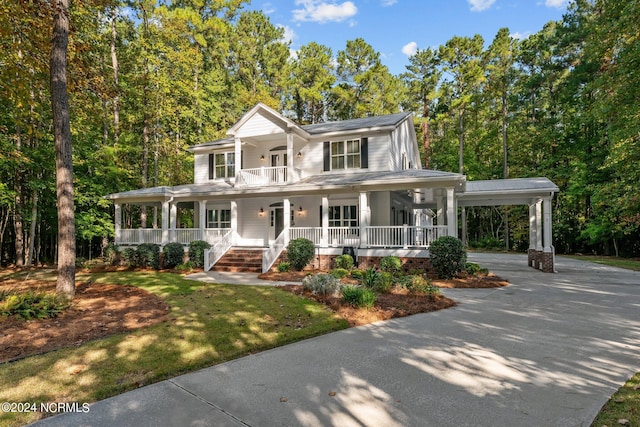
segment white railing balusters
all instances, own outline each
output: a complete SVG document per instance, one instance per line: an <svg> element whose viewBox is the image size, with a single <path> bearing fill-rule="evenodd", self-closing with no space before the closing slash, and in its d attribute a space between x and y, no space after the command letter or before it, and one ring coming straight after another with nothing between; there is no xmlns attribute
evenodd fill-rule
<svg viewBox="0 0 640 427"><path fill-rule="evenodd" d="M205 250L204 257L204 271L209 271L213 265L218 262L221 257L232 247L232 240L233 233L231 229L225 229L227 230L225 234L221 236L220 240L216 243L209 249Z"/></svg>
<svg viewBox="0 0 640 427"><path fill-rule="evenodd" d="M270 247L263 252L262 269L263 273L268 271L273 265L287 245L289 240L289 229L284 229L276 239L273 243L271 243Z"/></svg>
<svg viewBox="0 0 640 427"><path fill-rule="evenodd" d="M264 186L276 184L284 184L288 182L288 170L286 166L277 166L275 167L266 167L243 169L238 172L238 176L236 182L236 186Z"/></svg>

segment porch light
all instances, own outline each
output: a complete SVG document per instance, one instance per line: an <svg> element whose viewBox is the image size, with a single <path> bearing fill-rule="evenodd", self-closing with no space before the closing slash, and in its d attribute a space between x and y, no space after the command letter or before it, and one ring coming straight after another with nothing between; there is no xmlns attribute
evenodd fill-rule
<svg viewBox="0 0 640 427"><path fill-rule="evenodd" d="M302 153L299 151L297 154L297 158L299 159L302 158Z"/></svg>
<svg viewBox="0 0 640 427"><path fill-rule="evenodd" d="M264 216L264 209L261 207L259 211L259 216Z"/></svg>
<svg viewBox="0 0 640 427"><path fill-rule="evenodd" d="M299 206L298 213L299 216L302 216L304 212L303 208L301 207L303 206Z"/></svg>
<svg viewBox="0 0 640 427"><path fill-rule="evenodd" d="M263 155L261 155L260 160L260 161L264 161L265 160L265 156Z"/></svg>

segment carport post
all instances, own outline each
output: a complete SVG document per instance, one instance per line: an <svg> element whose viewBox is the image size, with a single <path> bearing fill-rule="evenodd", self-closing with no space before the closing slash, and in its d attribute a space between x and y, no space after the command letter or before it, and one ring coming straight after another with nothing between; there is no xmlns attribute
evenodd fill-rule
<svg viewBox="0 0 640 427"><path fill-rule="evenodd" d="M454 188L447 188L447 207L446 205L447 213L447 231L449 236L458 237L457 232L457 209L455 196L455 192Z"/></svg>
<svg viewBox="0 0 640 427"><path fill-rule="evenodd" d="M121 205L115 202L114 206L115 226L115 244L119 244L121 240L121 230L122 218Z"/></svg>
<svg viewBox="0 0 640 427"><path fill-rule="evenodd" d="M536 259L536 249L537 233L536 202L534 199L529 205L529 237L530 239L528 253L528 263L530 267L535 267Z"/></svg>

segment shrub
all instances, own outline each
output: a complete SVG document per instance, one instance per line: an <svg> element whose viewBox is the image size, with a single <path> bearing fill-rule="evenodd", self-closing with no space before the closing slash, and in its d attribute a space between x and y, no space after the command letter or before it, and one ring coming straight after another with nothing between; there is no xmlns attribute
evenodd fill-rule
<svg viewBox="0 0 640 427"><path fill-rule="evenodd" d="M164 266L167 268L174 268L179 265L183 264L184 260L184 248L182 244L178 243L170 243L165 245L163 249L164 257Z"/></svg>
<svg viewBox="0 0 640 427"><path fill-rule="evenodd" d="M392 273L385 271L381 272L380 271L375 284L374 285L373 290L379 293L389 293L391 289L393 282L393 277Z"/></svg>
<svg viewBox="0 0 640 427"><path fill-rule="evenodd" d="M119 250L118 246L113 243L108 243L104 249L103 253L104 261L112 265L115 265L117 261L118 257Z"/></svg>
<svg viewBox="0 0 640 427"><path fill-rule="evenodd" d="M277 266L277 271L280 272L289 272L291 268L291 264L288 262L280 262Z"/></svg>
<svg viewBox="0 0 640 427"><path fill-rule="evenodd" d="M361 280L365 272L362 270L355 269L357 270L351 270L350 275L351 277L356 279Z"/></svg>
<svg viewBox="0 0 640 427"><path fill-rule="evenodd" d="M344 254L340 256L338 256L335 260L336 268L348 270L352 269L354 265L354 261L350 254Z"/></svg>
<svg viewBox="0 0 640 427"><path fill-rule="evenodd" d="M128 267L135 267L137 264L137 253L135 249L133 248L126 248L122 253L122 257L125 263Z"/></svg>
<svg viewBox="0 0 640 427"><path fill-rule="evenodd" d="M363 286L367 288L373 288L376 284L378 280L379 274L379 272L375 271L373 267L371 267L366 270L363 273L361 280Z"/></svg>
<svg viewBox="0 0 640 427"><path fill-rule="evenodd" d="M176 266L174 270L188 272L192 270L193 270L194 266L192 262L190 261L188 261L186 262Z"/></svg>
<svg viewBox="0 0 640 427"><path fill-rule="evenodd" d="M315 250L313 242L311 240L304 238L298 238L290 241L287 247L287 251L286 256L292 267L296 270L302 270L313 259Z"/></svg>
<svg viewBox="0 0 640 427"><path fill-rule="evenodd" d="M389 272L393 274L399 273L402 269L402 263L399 257L395 256L386 256L381 259L380 264L380 269L383 271Z"/></svg>
<svg viewBox="0 0 640 427"><path fill-rule="evenodd" d="M337 268L332 270L328 273L335 277L339 279L340 279L349 275L349 271L343 268Z"/></svg>
<svg viewBox="0 0 640 427"><path fill-rule="evenodd" d="M363 307L369 309L373 306L377 297L375 293L370 289L360 287L356 286L344 286L341 291L343 300L355 307Z"/></svg>
<svg viewBox="0 0 640 427"><path fill-rule="evenodd" d="M303 279L302 285L305 290L309 290L314 294L319 294L324 296L331 295L338 291L340 287L339 280L335 277L329 274L315 274L317 275L308 276Z"/></svg>
<svg viewBox="0 0 640 427"><path fill-rule="evenodd" d="M430 246L430 257L431 264L439 278L444 279L448 279L452 278L457 274L464 270L466 262L466 252L460 240L451 236L443 236L432 242Z"/></svg>
<svg viewBox="0 0 640 427"><path fill-rule="evenodd" d="M50 293L30 291L26 293L17 293L7 292L0 296L0 316L4 316L17 315L27 320L35 318L42 319L55 317L70 305L62 298Z"/></svg>
<svg viewBox="0 0 640 427"><path fill-rule="evenodd" d="M200 268L204 267L204 251L211 248L211 246L208 242L200 240L196 240L189 243L189 261L192 262L195 268Z"/></svg>
<svg viewBox="0 0 640 427"><path fill-rule="evenodd" d="M136 250L136 265L141 268L148 268L159 269L159 258L160 248L158 244L145 243L138 246Z"/></svg>
<svg viewBox="0 0 640 427"><path fill-rule="evenodd" d="M480 265L476 263L467 262L465 265L465 271L470 275L476 275L480 273L481 269Z"/></svg>
<svg viewBox="0 0 640 427"><path fill-rule="evenodd" d="M409 292L414 294L421 293L433 296L440 293L439 288L431 284L432 283L423 277L423 276L417 275L406 276L403 285Z"/></svg>

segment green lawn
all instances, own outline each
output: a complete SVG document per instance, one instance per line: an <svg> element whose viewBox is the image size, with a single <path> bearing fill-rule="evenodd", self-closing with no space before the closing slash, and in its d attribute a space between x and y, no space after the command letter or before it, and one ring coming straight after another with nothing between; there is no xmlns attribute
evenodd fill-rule
<svg viewBox="0 0 640 427"><path fill-rule="evenodd" d="M69 348L0 365L0 402L91 402L121 393L134 388L246 355L347 327L346 322L320 305L275 288L269 287L208 284L186 280L177 274L148 272L117 272L119 273L77 274L78 283L90 279L96 282L135 285L162 297L171 308L169 321L147 328L94 341L75 348ZM0 413L0 426L21 425L36 419L33 414ZM41 279L54 279L40 272ZM0 273L0 280L8 275Z"/></svg>

